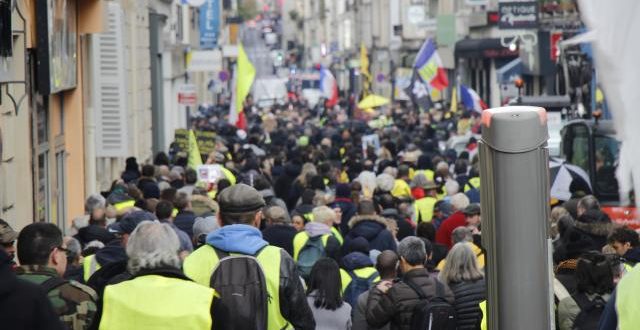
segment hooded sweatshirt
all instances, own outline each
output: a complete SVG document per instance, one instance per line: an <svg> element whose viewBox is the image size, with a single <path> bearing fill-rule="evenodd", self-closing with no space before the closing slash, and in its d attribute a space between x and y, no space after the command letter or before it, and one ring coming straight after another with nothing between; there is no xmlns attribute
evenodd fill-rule
<svg viewBox="0 0 640 330"><path fill-rule="evenodd" d="M220 250L232 253L239 253L249 255L254 255L269 243L263 239L260 231L253 226L241 224L234 224L225 226L209 234L206 239L206 242L211 245Z"/></svg>

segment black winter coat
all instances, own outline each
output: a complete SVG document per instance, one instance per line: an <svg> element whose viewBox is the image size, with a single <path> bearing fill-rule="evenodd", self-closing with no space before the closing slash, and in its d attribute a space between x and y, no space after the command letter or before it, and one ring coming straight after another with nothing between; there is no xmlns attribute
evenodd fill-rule
<svg viewBox="0 0 640 330"><path fill-rule="evenodd" d="M421 288L428 299L432 299L436 293L436 284L437 278L433 276L424 268L419 268L410 271L404 275L402 281L395 283L386 294L374 287L370 292L367 304L366 315L367 323L373 327L381 327L391 321L391 329L404 330L410 329L412 315L416 306L421 303L418 294L403 281L410 281ZM444 297L449 303L454 304L454 296L451 290L444 284L445 288L445 293Z"/></svg>
<svg viewBox="0 0 640 330"><path fill-rule="evenodd" d="M289 255L293 256L293 240L296 234L298 233L295 228L289 225L285 224L274 224L265 228L262 232L263 239L267 241L271 245L279 247L283 249L289 253Z"/></svg>
<svg viewBox="0 0 640 330"><path fill-rule="evenodd" d="M0 250L0 326L2 329L29 330L56 330L64 328L52 306L43 288L37 285L24 280L18 279L14 271L12 270L9 257L4 251Z"/></svg>
<svg viewBox="0 0 640 330"><path fill-rule="evenodd" d="M343 254L348 251L350 241L357 237L363 237L368 241L370 250L376 250L380 251L389 250L395 251L397 247L395 240L391 233L387 228L386 218L374 215L365 215L361 216L354 216L349 222L350 229L348 233L345 237L343 248Z"/></svg>
<svg viewBox="0 0 640 330"><path fill-rule="evenodd" d="M484 278L474 281L470 281L451 283L450 287L453 292L455 297L454 308L456 309L457 317L457 330L471 330L480 329L480 325L483 315L479 305L480 302L486 299L486 287Z"/></svg>
<svg viewBox="0 0 640 330"><path fill-rule="evenodd" d="M174 220L174 225L187 234L190 238L193 237L193 225L197 216L191 211L187 211L183 210L184 211L179 211Z"/></svg>

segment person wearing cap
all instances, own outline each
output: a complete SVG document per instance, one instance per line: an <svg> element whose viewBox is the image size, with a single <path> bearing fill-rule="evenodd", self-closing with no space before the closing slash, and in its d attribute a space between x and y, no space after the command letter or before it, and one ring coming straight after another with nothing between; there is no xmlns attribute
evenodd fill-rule
<svg viewBox="0 0 640 330"><path fill-rule="evenodd" d="M340 251L341 245L339 241L332 232L333 225L337 215L334 210L326 206L317 206L312 211L312 220L306 224L304 230L296 234L293 240L293 254L292 254L294 261L298 262L298 256L309 240L320 239L322 242L324 248L325 256L334 259L338 263L340 256Z"/></svg>
<svg viewBox="0 0 640 330"><path fill-rule="evenodd" d="M457 193L451 197L450 202L455 212L440 225L436 233L436 242L446 246L449 250L453 245L451 239L451 235L454 229L458 227L470 225L469 224L479 222L480 218L480 206L477 204L470 204L467 196L462 193Z"/></svg>
<svg viewBox="0 0 640 330"><path fill-rule="evenodd" d="M421 222L431 222L433 218L434 208L437 201L437 194L436 190L438 187L434 182L430 180L426 180L422 187L425 193L424 197L419 199L414 202L414 213L415 221L418 225ZM417 176L422 176L422 174L418 174Z"/></svg>
<svg viewBox="0 0 640 330"><path fill-rule="evenodd" d="M263 238L259 229L262 218L262 210L265 205L263 198L257 190L245 184L237 184L223 190L218 197L220 211L217 216L221 228L208 235L205 244L187 257L184 262L183 267L185 274L196 282L208 287L213 272L219 262L217 250L226 253L234 253L255 256L258 262L262 267L267 285L267 292L270 297L280 297L276 299L269 299L268 303L267 330L295 328L300 329L315 329L315 323L312 312L308 306L305 293L293 260L285 250L268 244Z"/></svg>
<svg viewBox="0 0 640 330"><path fill-rule="evenodd" d="M208 216L204 217L199 217L194 221L192 242L194 247L194 250L205 244L206 244L206 238L208 234L220 228L216 216Z"/></svg>
<svg viewBox="0 0 640 330"><path fill-rule="evenodd" d="M100 295L107 284L112 284L127 280L132 276L126 270L127 258L125 249L130 235L141 222L145 220L158 220L154 214L144 211L134 211L127 214L118 222L111 225L109 229L117 238L98 251L93 255L85 256L83 263L84 275L83 277L88 285L95 289Z"/></svg>
<svg viewBox="0 0 640 330"><path fill-rule="evenodd" d="M106 286L102 301L101 313L99 313L99 330L137 329L211 329L213 322L213 310L212 306L215 293L213 289L199 285L188 278L180 269L181 259L178 253L180 243L174 229L167 223L142 221L130 235L126 249L128 258L127 269L134 277L130 280Z"/></svg>
<svg viewBox="0 0 640 330"><path fill-rule="evenodd" d="M15 265L15 261L14 261L16 250L14 245L16 240L18 236L18 233L12 229L12 228L7 222L0 218L0 250L3 250L8 255L10 260L11 260L13 265Z"/></svg>
<svg viewBox="0 0 640 330"><path fill-rule="evenodd" d="M262 232L263 238L270 244L284 249L291 255L293 255L293 244L294 238L298 232L291 224L291 219L285 209L279 206L267 206L264 210L264 217L267 223L266 227Z"/></svg>
<svg viewBox="0 0 640 330"><path fill-rule="evenodd" d="M24 227L18 236L17 253L21 266L16 269L17 278L42 286L43 291L47 292L48 298L60 320L69 329L89 329L95 316L97 296L94 290L73 280L67 281L62 278L66 270L67 262L67 248L64 243L62 233L56 225L50 223L36 222Z"/></svg>

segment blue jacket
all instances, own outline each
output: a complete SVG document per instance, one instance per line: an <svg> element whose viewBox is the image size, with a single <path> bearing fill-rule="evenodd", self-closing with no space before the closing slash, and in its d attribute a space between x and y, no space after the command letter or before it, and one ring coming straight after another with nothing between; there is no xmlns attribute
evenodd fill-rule
<svg viewBox="0 0 640 330"><path fill-rule="evenodd" d="M349 222L349 226L350 230L345 237L343 247L345 250L350 244L351 240L357 237L363 237L368 241L370 250L376 250L380 251L389 250L395 251L397 247L395 240L391 233L387 228L387 219L376 215L365 215L361 216L354 216Z"/></svg>
<svg viewBox="0 0 640 330"><path fill-rule="evenodd" d="M345 270L350 271L361 268L373 266L373 263L369 257L361 252L352 252L346 255L342 259L342 266Z"/></svg>
<svg viewBox="0 0 640 330"><path fill-rule="evenodd" d="M206 242L220 250L233 253L239 253L249 255L254 255L261 249L269 243L263 239L260 230L252 226L241 224L234 224L225 226L209 234L206 239Z"/></svg>

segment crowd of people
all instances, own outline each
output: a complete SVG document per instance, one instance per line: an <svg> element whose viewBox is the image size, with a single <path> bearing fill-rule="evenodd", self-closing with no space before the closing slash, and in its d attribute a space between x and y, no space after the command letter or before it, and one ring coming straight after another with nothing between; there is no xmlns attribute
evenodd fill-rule
<svg viewBox="0 0 640 330"><path fill-rule="evenodd" d="M349 113L340 107L314 111L293 105L271 109L246 108L248 128L240 131L225 121L224 111L214 109L194 124L195 128L217 132L216 150L202 158L205 164L218 164L222 175L214 182L199 180L198 169L189 166L189 155L174 144L168 154L162 153L141 165L135 158L126 159L126 169L107 191L87 197L84 215L73 219L71 230L64 235L54 223L32 223L16 233L7 222L0 221L0 324L8 329L471 329L486 329L486 255L482 242L479 166L476 137L481 125L476 113L453 114L438 110L427 114L396 105L375 114L376 125L371 125L371 112ZM640 259L639 235L633 230L613 224L593 196L576 194L575 198L552 205L550 225L554 241L553 263L556 322L559 329L631 329L637 321L635 293L640 285L640 273L634 266ZM447 143L451 137L464 137L464 147L456 149ZM362 143L364 136L375 135L379 143Z"/></svg>

